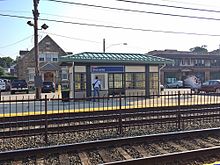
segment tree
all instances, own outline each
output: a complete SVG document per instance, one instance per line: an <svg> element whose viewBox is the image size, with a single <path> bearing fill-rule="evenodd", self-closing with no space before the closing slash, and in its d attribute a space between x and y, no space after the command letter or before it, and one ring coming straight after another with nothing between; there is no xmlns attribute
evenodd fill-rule
<svg viewBox="0 0 220 165"><path fill-rule="evenodd" d="M8 68L16 62L11 58L9 57L0 57L0 66L4 68Z"/></svg>
<svg viewBox="0 0 220 165"><path fill-rule="evenodd" d="M0 69L0 76L4 75L4 70L1 66Z"/></svg>
<svg viewBox="0 0 220 165"><path fill-rule="evenodd" d="M208 53L207 46L205 45L200 46L202 47L197 46L189 49L191 50L189 51L196 53L201 53L205 54Z"/></svg>

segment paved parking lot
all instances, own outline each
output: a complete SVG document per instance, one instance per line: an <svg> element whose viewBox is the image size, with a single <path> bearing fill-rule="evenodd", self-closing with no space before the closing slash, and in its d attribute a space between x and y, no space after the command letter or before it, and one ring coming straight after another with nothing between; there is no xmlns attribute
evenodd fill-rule
<svg viewBox="0 0 220 165"><path fill-rule="evenodd" d="M10 92L1 92L1 99L7 100L12 99L10 100L19 99L17 100L24 99L34 99L35 95L34 91L30 91L29 94L23 93L18 93L11 95ZM164 94L169 92L170 94L173 93L180 91L180 93L186 93L192 91L189 89L182 88L176 89L166 88L168 89L163 89L165 90L160 93L163 94ZM45 96L46 94L48 98L58 98L58 94L59 95L57 91L54 93L43 93L41 94L41 98L45 98ZM61 97L60 95L59 97Z"/></svg>
<svg viewBox="0 0 220 165"><path fill-rule="evenodd" d="M1 100L15 100L15 99L19 100L24 99L33 99L35 98L35 94L34 91L32 91L28 94L24 93L17 93L12 95L12 94L9 93L11 92L1 92ZM41 93L41 98L45 98L45 95L47 95L47 98L58 98L58 93L57 91L54 93ZM61 97L60 95L59 97Z"/></svg>

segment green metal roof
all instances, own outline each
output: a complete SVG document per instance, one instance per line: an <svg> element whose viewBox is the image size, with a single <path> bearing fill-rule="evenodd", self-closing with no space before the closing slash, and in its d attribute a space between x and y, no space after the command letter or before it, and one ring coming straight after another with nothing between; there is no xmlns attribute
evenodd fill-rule
<svg viewBox="0 0 220 165"><path fill-rule="evenodd" d="M95 63L131 63L150 64L158 64L171 63L175 62L173 60L160 57L154 56L147 54L128 53L112 53L86 52L82 52L84 53L72 54L71 54L60 57L59 61L62 62L76 62Z"/></svg>

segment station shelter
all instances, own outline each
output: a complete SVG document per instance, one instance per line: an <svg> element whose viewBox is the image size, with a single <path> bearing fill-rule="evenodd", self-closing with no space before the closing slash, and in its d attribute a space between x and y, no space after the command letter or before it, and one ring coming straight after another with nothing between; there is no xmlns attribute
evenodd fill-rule
<svg viewBox="0 0 220 165"><path fill-rule="evenodd" d="M144 95L157 94L160 92L159 87L159 75L160 67L168 63L173 63L173 60L168 59L154 56L148 54L126 53L111 53L89 52L85 52L77 54L69 54L61 57L59 60L61 62L61 66L68 69L70 94L73 98L88 97L92 96L93 92L92 82L97 75L101 83L101 87L100 96L119 95L119 94L126 95L130 95L135 94Z"/></svg>

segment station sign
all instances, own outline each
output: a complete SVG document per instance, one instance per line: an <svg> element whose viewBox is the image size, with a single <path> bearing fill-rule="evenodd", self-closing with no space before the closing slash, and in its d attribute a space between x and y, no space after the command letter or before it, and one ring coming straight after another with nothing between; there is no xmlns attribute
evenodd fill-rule
<svg viewBox="0 0 220 165"><path fill-rule="evenodd" d="M91 66L91 72L96 73L113 73L124 72L124 66Z"/></svg>

